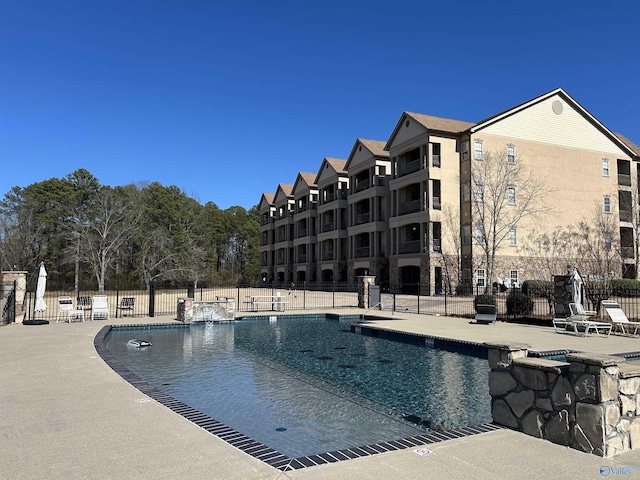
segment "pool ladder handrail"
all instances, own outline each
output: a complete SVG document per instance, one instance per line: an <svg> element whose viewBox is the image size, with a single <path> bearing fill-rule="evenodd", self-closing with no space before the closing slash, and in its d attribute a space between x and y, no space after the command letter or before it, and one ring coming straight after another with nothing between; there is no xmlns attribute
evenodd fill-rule
<svg viewBox="0 0 640 480"><path fill-rule="evenodd" d="M380 310L382 310L383 306L383 302L381 301L376 304L370 307L362 314L361 313L361 317L360 321L363 322L365 321L365 318L368 312L369 312L377 307L380 307L379 311Z"/></svg>

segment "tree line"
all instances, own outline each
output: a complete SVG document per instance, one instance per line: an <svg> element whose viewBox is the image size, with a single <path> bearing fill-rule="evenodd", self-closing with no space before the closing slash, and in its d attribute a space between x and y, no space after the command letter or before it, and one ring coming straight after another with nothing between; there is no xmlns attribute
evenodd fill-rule
<svg viewBox="0 0 640 480"><path fill-rule="evenodd" d="M151 282L181 283L254 282L259 276L259 216L256 205L248 210L237 205L222 211L213 201L202 205L175 186L164 186L157 182L112 187L102 184L87 170L79 169L61 178L53 178L24 187L13 187L0 202L0 265L3 270L23 270L35 272L41 261L46 265L49 285L64 288L103 290L107 288L148 288Z"/></svg>

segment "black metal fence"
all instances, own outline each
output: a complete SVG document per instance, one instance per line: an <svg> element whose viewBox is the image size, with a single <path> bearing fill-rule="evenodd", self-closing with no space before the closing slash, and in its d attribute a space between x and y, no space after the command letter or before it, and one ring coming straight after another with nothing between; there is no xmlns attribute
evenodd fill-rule
<svg viewBox="0 0 640 480"><path fill-rule="evenodd" d="M86 309L85 318L90 315L92 297L99 294L108 296L110 317L128 317L177 315L178 298L192 298L197 301L223 301L233 299L236 311L241 312L260 310L269 311L279 307L285 310L321 310L359 307L358 286L354 283L331 283L295 284L287 283L231 286L197 287L190 283L180 288L159 288L153 285L148 289L126 290L117 289L104 292L83 290L77 294L67 291L56 291L48 290L45 294L46 312L34 312L35 291L28 291L25 296L24 310L26 319L58 320L59 311L58 296L71 296L77 309ZM453 295L445 293L437 295L420 294L420 289L415 293L401 293L403 288L382 288L381 303L374 308L389 313L402 312L441 316L451 316L473 318L475 314L474 298L484 293L482 289L466 295ZM553 300L550 296L526 296L527 305L525 309L513 307L513 296L523 295L519 288L506 291L489 293L493 302L497 307L499 320L526 321L550 324L554 317ZM640 320L640 290L615 291L606 298L618 301L630 320ZM600 295L586 300L585 308L598 311L598 317L604 318L598 302L603 299ZM278 302L254 302L255 298L278 298Z"/></svg>
<svg viewBox="0 0 640 480"><path fill-rule="evenodd" d="M15 322L16 314L16 307L17 281L5 283L1 286L4 293L2 302L3 302L1 310L0 325L6 325Z"/></svg>

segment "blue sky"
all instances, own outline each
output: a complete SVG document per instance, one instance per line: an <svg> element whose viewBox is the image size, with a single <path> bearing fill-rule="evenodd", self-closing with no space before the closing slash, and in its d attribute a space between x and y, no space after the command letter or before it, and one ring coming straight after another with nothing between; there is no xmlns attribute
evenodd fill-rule
<svg viewBox="0 0 640 480"><path fill-rule="evenodd" d="M213 201L223 209L235 204L248 208L258 203L262 192L274 192L279 183L293 183L299 171L317 172L324 157L347 158L356 138L387 140L403 110L476 122L560 86L607 127L640 144L640 37L638 30L640 3L633 0L563 0L470 2L389 1L179 0L0 0L0 194L53 177L61 178L79 168L86 168L105 185L158 181L164 185L175 185L202 203Z"/></svg>

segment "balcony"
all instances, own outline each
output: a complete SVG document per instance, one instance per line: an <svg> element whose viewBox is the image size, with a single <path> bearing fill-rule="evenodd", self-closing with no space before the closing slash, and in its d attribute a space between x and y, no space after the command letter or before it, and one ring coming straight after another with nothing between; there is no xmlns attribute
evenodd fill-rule
<svg viewBox="0 0 640 480"><path fill-rule="evenodd" d="M434 252L442 252L441 243L441 239L439 238L434 238L433 241L432 247Z"/></svg>
<svg viewBox="0 0 640 480"><path fill-rule="evenodd" d="M364 246L360 247L356 247L355 250L354 254L355 258L368 258L370 255L370 246Z"/></svg>
<svg viewBox="0 0 640 480"><path fill-rule="evenodd" d="M335 230L335 224L332 222L328 223L323 225L323 233L325 232L329 232Z"/></svg>
<svg viewBox="0 0 640 480"><path fill-rule="evenodd" d="M400 244L399 247L399 254L405 254L420 253L420 243L419 239L414 241L408 241Z"/></svg>
<svg viewBox="0 0 640 480"><path fill-rule="evenodd" d="M399 215L403 215L418 212L420 211L420 201L418 198L417 200L413 200L408 202L400 203L399 211Z"/></svg>
<svg viewBox="0 0 640 480"><path fill-rule="evenodd" d="M298 256L298 263L306 263L307 259L307 255L305 254L301 254L299 255Z"/></svg>
<svg viewBox="0 0 640 480"><path fill-rule="evenodd" d="M307 235L307 229L305 228L300 228L298 231L298 238L306 237Z"/></svg>
<svg viewBox="0 0 640 480"><path fill-rule="evenodd" d="M441 206L440 197L433 197L432 200L432 208L436 210L441 210Z"/></svg>
<svg viewBox="0 0 640 480"><path fill-rule="evenodd" d="M369 178L367 178L360 180L356 180L356 185L354 189L354 193L357 192L367 189L370 187L370 182Z"/></svg>

